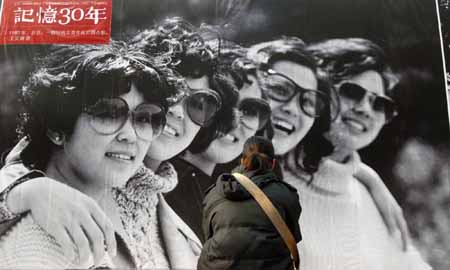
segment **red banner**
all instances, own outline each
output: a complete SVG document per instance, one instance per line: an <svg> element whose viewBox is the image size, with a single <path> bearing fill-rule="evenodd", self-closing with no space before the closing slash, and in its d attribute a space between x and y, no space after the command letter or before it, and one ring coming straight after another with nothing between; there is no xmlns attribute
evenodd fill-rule
<svg viewBox="0 0 450 270"><path fill-rule="evenodd" d="M0 44L102 44L109 43L111 32L111 24L112 0L81 0L79 1L67 0L3 0L1 9L0 40Z"/></svg>

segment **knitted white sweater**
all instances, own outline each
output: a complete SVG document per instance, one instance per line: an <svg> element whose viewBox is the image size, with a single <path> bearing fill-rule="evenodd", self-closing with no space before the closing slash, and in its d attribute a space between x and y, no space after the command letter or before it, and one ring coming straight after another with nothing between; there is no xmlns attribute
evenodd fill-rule
<svg viewBox="0 0 450 270"><path fill-rule="evenodd" d="M359 269L364 270L431 269L423 260L415 248L410 246L407 252L402 251L399 235L390 236L376 207L367 189L353 176L361 164L358 154L356 152L347 163L341 164L328 159L323 161L314 177L312 184L308 185L300 176L288 171L284 172L285 181L296 187L299 193L301 205L303 210L299 221L303 239L298 246L301 258L301 269L308 270L346 270Z"/></svg>
<svg viewBox="0 0 450 270"><path fill-rule="evenodd" d="M169 269L169 262L164 250L157 214L157 207L159 200L158 193L171 191L177 185L177 175L172 165L168 163L163 163L156 174L145 167L140 168L124 187L113 189L113 194L119 210L123 228L117 231L124 241L134 263L137 268L156 269ZM94 265L92 256L82 264L76 263L77 254L75 245L70 256L66 256L53 238L34 221L31 214L27 214L16 224L0 237L0 269L37 269L54 268L58 269L77 268L84 269ZM114 264L111 258L106 253L101 265L114 268Z"/></svg>

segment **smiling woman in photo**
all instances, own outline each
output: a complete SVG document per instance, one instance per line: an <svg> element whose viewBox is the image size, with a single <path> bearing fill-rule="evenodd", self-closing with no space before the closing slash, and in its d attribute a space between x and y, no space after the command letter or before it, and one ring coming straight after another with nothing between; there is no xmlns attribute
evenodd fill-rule
<svg viewBox="0 0 450 270"><path fill-rule="evenodd" d="M180 18L169 18L151 28L139 32L128 42L132 50L141 53L143 57L152 57L184 75L186 79L175 81L176 85L183 90L167 99L168 109L166 116L167 122L165 127L159 136L153 140L144 160L144 164L148 169L146 174L137 173L123 186L114 190L116 200L121 212L127 217L123 221L126 225L126 231L133 244L131 251L140 258L140 265L148 259L152 258L151 242L163 236L167 255L178 254L171 257L171 267L195 267L196 258L199 254L200 242L190 229L170 208L162 196L157 195L171 191L178 182L177 173L171 163L166 161L184 150L191 142L200 129L205 129L214 122L216 113L223 113L222 102L226 105L234 98L227 93L233 88L227 79L213 75L216 60L213 51L201 38L199 29ZM161 235L145 225L155 217L155 206L165 210L158 212L168 215L170 219L162 217L162 221L167 220L174 224L165 223ZM49 202L38 197L36 202L16 213L31 210L34 216L45 222L46 215L42 210L48 208ZM62 196L59 200L62 209L71 211L74 206ZM94 239L96 230L86 230L87 239ZM177 233L166 233L167 228L174 228L182 232L183 238ZM61 193L78 192L67 187L61 187ZM49 231L58 241L61 235ZM57 226L60 221L57 216L53 218ZM7 167L1 171L6 174L11 170ZM20 202L10 200L10 205L19 204ZM74 219L86 220L75 215ZM45 182L52 182L51 178L46 178ZM19 186L28 189L26 183ZM18 190L14 189L10 192L17 194ZM94 247L101 245L94 241ZM106 230L99 224L101 231ZM216 91L208 87L215 86ZM142 242L146 243L143 249L142 246ZM174 75L171 80L175 79Z"/></svg>
<svg viewBox="0 0 450 270"><path fill-rule="evenodd" d="M228 91L232 90L232 85L225 79L214 75L214 69L217 63L217 52L205 43L201 34L202 30L180 18L176 17L167 19L151 28L140 32L133 37L129 42L132 47L149 55L164 53L165 60L169 66L183 76L187 85L187 89L179 95L169 100L170 104L167 116L167 124L159 137L152 143L145 160L146 166L155 170L165 161L171 159L187 148L201 129L205 129L214 123L217 114L223 111L222 107L228 103Z"/></svg>
<svg viewBox="0 0 450 270"><path fill-rule="evenodd" d="M396 115L395 103L389 96L398 81L387 64L382 49L367 39L336 39L310 45L307 51L316 57L321 68L329 74L331 81L339 94L340 112L323 136L333 144L333 151L321 160L315 173L308 173L302 167L302 155L294 152L289 153L284 180L297 188L303 210L300 225L304 237L299 246L299 251L302 255L301 268L310 269L325 269L331 265L337 269L430 269L412 245L402 249L399 233L390 235L381 215L370 193L370 185L377 186L370 168L361 161L357 151L371 143L378 135L382 127ZM389 193L383 197L391 201ZM364 186L368 181L369 187Z"/></svg>
<svg viewBox="0 0 450 270"><path fill-rule="evenodd" d="M172 264L170 252L164 250L166 238L157 232L164 221L160 213L169 210L157 205L149 205L146 226L149 232L154 232L151 246L136 251L136 239L129 235L127 218L119 206L125 199L115 188L125 186L129 178L137 173L136 178L145 177L150 180L152 173L142 167L142 162L152 142L162 131L166 121L167 99L179 92L176 76L155 57L150 58L139 52L131 50L124 43L112 41L110 46L55 46L48 55L38 62L44 65L31 74L21 91L26 113L21 115L20 130L29 142L20 154L21 161L30 171L6 189L6 194L19 183L26 181L30 183L45 176L59 181L43 187L42 199L52 195L52 188L63 191L66 197L80 203L77 207L61 210L58 205L51 204L47 212L65 211L67 231L53 232L61 226L41 228L30 213L25 214L1 238L0 265L4 268L83 268L101 264L113 267L167 267ZM85 200L84 195L92 199L101 207L95 210L94 220L88 218L82 226L73 222L72 216L84 210L77 210ZM105 248L92 241L105 242L111 254L105 255ZM85 231L96 231L96 238L88 240ZM16 196L26 195L26 189L18 188ZM69 186L80 192L71 192L60 184ZM60 236L58 243L47 231ZM23 164L14 162L9 165L13 168ZM36 193L40 186L32 186L31 191ZM68 230L73 234L74 244L69 237ZM20 204L13 207L21 212ZM117 257L114 251L117 240ZM63 246L73 246L64 251ZM91 248L95 257L89 256ZM100 231L97 226L107 230ZM157 216L157 206L160 212Z"/></svg>
<svg viewBox="0 0 450 270"><path fill-rule="evenodd" d="M246 62L246 49L229 41L221 40L213 44L220 44L220 52L216 69L217 73L231 81L239 91L239 99L233 104L229 103L226 111L221 116L234 121L233 126L222 123L215 124L219 129L207 128L200 132L184 154L177 158L174 162L179 173L180 182L173 192L168 193L166 197L169 203L194 231L200 239L204 240L201 223L205 192L215 181L212 175L214 169L218 164L227 163L237 158L241 153L244 142L258 131L264 128L270 119L270 108L265 100L254 94L260 91L255 91L256 84L253 69L252 73L238 66Z"/></svg>

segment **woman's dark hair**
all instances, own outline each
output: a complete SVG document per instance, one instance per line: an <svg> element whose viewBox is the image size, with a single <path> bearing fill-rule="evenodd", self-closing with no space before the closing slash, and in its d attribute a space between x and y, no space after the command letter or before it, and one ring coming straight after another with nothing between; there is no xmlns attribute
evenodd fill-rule
<svg viewBox="0 0 450 270"><path fill-rule="evenodd" d="M306 47L306 51L313 56L319 68L328 78L329 83L333 85L366 71L371 70L377 71L382 77L387 95L390 95L391 91L398 81L397 77L393 74L386 62L384 52L379 46L368 40L359 38L349 38L347 39L332 39L310 45ZM330 119L320 120L324 117L328 118L331 113L326 113L317 119L311 130L305 137L302 144L298 146L294 154L294 159L296 163L296 167L302 166L305 172L314 173L317 169L318 163L323 155L309 155L306 153L314 153L318 147L322 148L316 138L320 138L320 140L325 140L331 145L329 141L323 138L324 123ZM332 91L328 93L334 93L334 86L328 85ZM339 107L337 103L336 108L337 114ZM303 160L303 164L299 164L299 160ZM328 124L326 130L330 129ZM335 101L339 102L338 97ZM287 166L291 165L287 162Z"/></svg>
<svg viewBox="0 0 450 270"><path fill-rule="evenodd" d="M139 32L127 42L134 48L142 51L149 55L163 55L167 63L185 77L189 77L198 78L204 76L209 76L214 72L215 58L214 51L206 44L203 38L200 34L200 29L181 18L177 17L173 17L164 20L153 27Z"/></svg>
<svg viewBox="0 0 450 270"><path fill-rule="evenodd" d="M216 121L213 121L209 127L201 128L188 149L191 153L196 154L204 152L215 139L226 134L237 126L237 107L239 95L238 89L242 88L245 80L244 73L233 65L234 62L245 55L246 49L229 41L224 41L219 38L218 40L213 39L206 43L214 50L217 51L216 63L213 75L209 81L211 89L216 90L221 95L222 99L226 103L222 103L222 108L216 113Z"/></svg>
<svg viewBox="0 0 450 270"><path fill-rule="evenodd" d="M282 180L281 168L275 158L275 153L273 145L270 139L260 136L251 136L244 144L241 160L241 164L246 171L254 171L257 173L269 171L273 171L277 176L279 180Z"/></svg>
<svg viewBox="0 0 450 270"><path fill-rule="evenodd" d="M381 47L369 40L360 38L348 38L346 39L331 39L321 42L309 45L307 49L315 58L318 64L319 68L326 72L334 85L342 81L362 73L366 71L373 70L379 73L382 77L386 95L392 95L392 90L399 81L397 76L393 73L386 60L386 55Z"/></svg>
<svg viewBox="0 0 450 270"><path fill-rule="evenodd" d="M319 163L322 158L331 154L334 148L329 140L324 137L324 133L329 130L332 119L338 110L338 104L337 97L332 88L325 73L318 69L316 61L306 48L306 44L300 39L296 37L284 37L279 39L254 45L249 49L249 57L260 64L261 69L270 68L276 61L286 60L294 62L305 66L311 69L315 75L318 82L318 89L326 94L330 97L330 101L324 111L319 117L315 119L314 123L311 129L299 144L292 150L296 158L296 167L308 173L313 173L317 171Z"/></svg>
<svg viewBox="0 0 450 270"><path fill-rule="evenodd" d="M221 42L219 38L215 38L205 41L207 36L217 36L213 29L207 26L196 27L181 18L175 17L163 21L151 29L143 31L139 33L129 41L132 47L142 51L150 55L163 52L163 56L166 62L184 77L199 78L204 76L208 76L209 88L217 92L222 100L222 106L209 126L201 128L188 149L193 153L200 153L206 150L212 141L222 134L226 134L234 128L236 124L235 109L238 98L238 94L234 82L225 75L219 67L220 60L218 56L219 52L219 48L211 45Z"/></svg>
<svg viewBox="0 0 450 270"><path fill-rule="evenodd" d="M256 73L256 65L252 61L247 58L248 49L232 41L222 39L220 42L214 42L210 43L211 47L218 51L219 51L218 59L216 69L218 72L232 79L236 87L241 90L245 83L249 83L247 76L250 73Z"/></svg>
<svg viewBox="0 0 450 270"><path fill-rule="evenodd" d="M18 130L19 136L27 136L30 143L21 156L25 165L41 169L45 169L54 146L47 136L48 130L62 133L67 136L71 135L76 122L83 109L104 97L115 97L127 93L131 90L131 83L135 84L138 91L142 93L146 101L158 104L167 110L167 98L178 93L184 85L182 78L173 73L158 57L151 58L141 52L130 50L124 42L111 41L110 45L66 45L52 46L47 55L36 60L37 68L30 75L19 92L25 111L19 115L19 123Z"/></svg>

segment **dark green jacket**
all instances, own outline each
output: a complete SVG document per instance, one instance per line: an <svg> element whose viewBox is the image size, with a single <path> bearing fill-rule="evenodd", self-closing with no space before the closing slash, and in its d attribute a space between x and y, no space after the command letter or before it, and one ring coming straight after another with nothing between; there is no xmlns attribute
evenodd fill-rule
<svg viewBox="0 0 450 270"><path fill-rule="evenodd" d="M274 226L255 200L231 174L222 174L218 179L215 185L211 187L206 196L204 202L203 221L202 225L206 241L202 250L198 264L198 270L243 269L254 269L263 270L270 269L279 270L292 269L292 265L289 250ZM255 184L259 186L269 198L280 213L298 243L301 239L299 220L301 209L296 189L288 184L278 180L273 172L269 171L258 175L251 172L246 174Z"/></svg>

